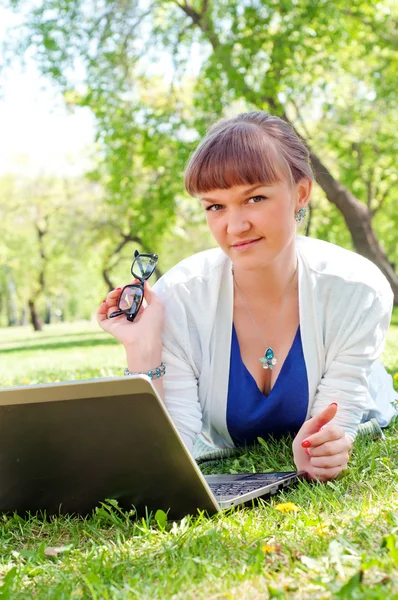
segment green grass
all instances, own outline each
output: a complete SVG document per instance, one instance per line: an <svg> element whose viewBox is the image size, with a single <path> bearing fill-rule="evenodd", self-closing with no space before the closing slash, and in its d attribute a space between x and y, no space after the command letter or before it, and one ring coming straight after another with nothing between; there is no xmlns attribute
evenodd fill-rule
<svg viewBox="0 0 398 600"><path fill-rule="evenodd" d="M8 329L0 329L0 386L23 385L38 383L111 376L122 375L125 361L124 349L110 336L101 330L96 323L83 321L76 323L64 323L45 328L42 332L34 332L31 328L19 327Z"/></svg>
<svg viewBox="0 0 398 600"><path fill-rule="evenodd" d="M323 484L301 481L297 486L251 508L240 508L208 518L204 514L186 518L179 522L163 522L161 518L138 519L105 502L87 519L61 517L51 518L0 516L0 600L9 598L68 599L207 599L211 600L285 598L398 599L398 420L387 429L385 440L357 439L349 469L335 481ZM122 374L124 351L92 323L53 325L38 335L24 327L0 331L0 385L4 386ZM234 457L202 466L203 472L247 472L293 468L290 439L277 442L265 442L238 452ZM393 374L398 370L398 322L396 312L394 324L390 329L384 362ZM280 503L292 503L294 511L280 512Z"/></svg>

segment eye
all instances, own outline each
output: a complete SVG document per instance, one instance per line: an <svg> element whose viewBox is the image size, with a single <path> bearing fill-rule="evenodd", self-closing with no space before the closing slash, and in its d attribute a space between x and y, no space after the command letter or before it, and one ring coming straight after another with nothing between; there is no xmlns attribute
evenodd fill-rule
<svg viewBox="0 0 398 600"><path fill-rule="evenodd" d="M205 208L206 211L211 211L215 212L220 210L222 207L222 205L218 204L214 204Z"/></svg>
<svg viewBox="0 0 398 600"><path fill-rule="evenodd" d="M254 201L251 203L257 203L263 200L264 200L268 199L264 196L260 195L252 197L247 201L249 202Z"/></svg>

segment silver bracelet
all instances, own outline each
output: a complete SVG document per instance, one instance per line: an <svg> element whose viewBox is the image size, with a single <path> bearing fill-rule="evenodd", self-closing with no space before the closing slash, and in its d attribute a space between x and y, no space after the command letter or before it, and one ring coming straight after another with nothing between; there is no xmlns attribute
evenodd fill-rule
<svg viewBox="0 0 398 600"><path fill-rule="evenodd" d="M165 374L166 370L166 366L164 362L162 361L160 366L146 372L135 372L129 371L128 367L124 371L124 375L127 376L134 375L138 375L142 374L146 375L153 380L161 377Z"/></svg>

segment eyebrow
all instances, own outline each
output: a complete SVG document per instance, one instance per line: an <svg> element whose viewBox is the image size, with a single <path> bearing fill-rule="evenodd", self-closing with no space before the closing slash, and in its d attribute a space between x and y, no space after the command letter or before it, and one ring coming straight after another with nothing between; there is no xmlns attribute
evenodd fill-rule
<svg viewBox="0 0 398 600"><path fill-rule="evenodd" d="M267 187L266 184L256 184L256 185L246 190L242 193L242 196L245 196L251 193L257 189L261 187ZM202 197L201 199L200 197L200 201L210 202L214 202L218 203L220 201L216 199Z"/></svg>

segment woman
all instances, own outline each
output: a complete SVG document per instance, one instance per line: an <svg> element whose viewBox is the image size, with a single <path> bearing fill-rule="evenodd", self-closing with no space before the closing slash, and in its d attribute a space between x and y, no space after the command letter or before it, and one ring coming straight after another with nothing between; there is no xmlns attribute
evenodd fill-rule
<svg viewBox="0 0 398 600"><path fill-rule="evenodd" d="M121 288L110 292L98 312L99 324L125 346L129 372L147 372L165 361L166 375L153 381L189 449L196 453L205 447L228 448L271 435L277 437L288 432L295 434L293 449L296 466L310 477L325 481L334 478L347 466L351 446L360 423L371 410L379 412L387 424L395 412L387 401L381 412L369 394L373 366L383 347L391 313L392 293L388 282L375 265L359 255L319 240L296 236L296 222L302 220L310 195L313 180L307 148L285 121L258 110L222 121L212 127L191 158L185 174L186 190L200 201L218 248L200 253L181 262L157 282L153 290L145 283L146 306L132 324L123 316L108 320L107 316L115 311Z"/></svg>

